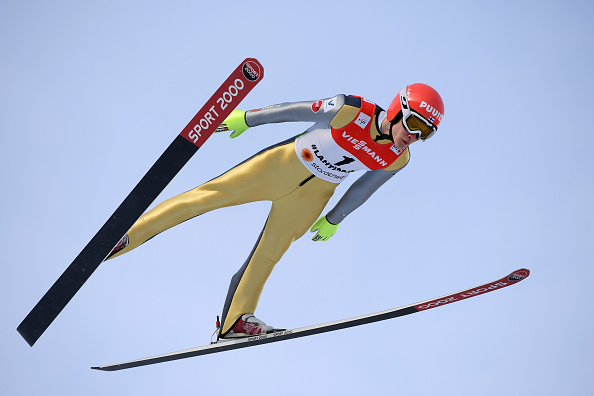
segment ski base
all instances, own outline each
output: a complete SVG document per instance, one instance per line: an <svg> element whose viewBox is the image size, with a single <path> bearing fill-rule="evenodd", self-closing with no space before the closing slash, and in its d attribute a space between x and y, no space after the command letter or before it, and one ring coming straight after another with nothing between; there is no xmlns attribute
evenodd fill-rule
<svg viewBox="0 0 594 396"><path fill-rule="evenodd" d="M394 318L449 304L496 290L515 284L529 276L530 272L528 269L520 269L496 281L438 298L406 306L375 313L342 320L272 333L243 338L235 340L221 342L213 344L136 360L111 365L91 367L92 369L106 371L114 371L182 359L215 353L303 337L362 325Z"/></svg>

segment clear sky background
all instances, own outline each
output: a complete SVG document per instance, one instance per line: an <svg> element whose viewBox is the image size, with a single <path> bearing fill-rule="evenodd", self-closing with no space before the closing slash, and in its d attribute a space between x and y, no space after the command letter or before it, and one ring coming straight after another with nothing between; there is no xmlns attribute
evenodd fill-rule
<svg viewBox="0 0 594 396"><path fill-rule="evenodd" d="M4 1L0 3L0 87L1 243L0 288L0 395L172 395L260 393L264 394L541 395L587 395L594 386L593 300L594 166L592 121L594 6L588 1L298 1L199 1ZM293 328L366 314L418 302L495 280L521 267L529 268L533 274L517 286L430 311L333 333L113 373L93 371L89 368L208 344L231 277L245 260L265 221L270 204L262 202L209 213L168 231L131 253L101 266L32 349L19 335L16 327L230 72L246 57L256 57L265 67L265 77L239 107L246 110L280 102L318 99L342 93L362 95L386 107L402 86L419 81L435 86L445 99L445 118L437 135L427 143L413 144L411 164L346 220L329 243L313 243L307 236L296 242L275 269L263 293L257 315L271 325ZM158 201L193 188L228 169L264 147L303 131L309 124L284 124L256 127L233 141L223 134L213 136L164 191ZM328 211L356 176L337 189Z"/></svg>

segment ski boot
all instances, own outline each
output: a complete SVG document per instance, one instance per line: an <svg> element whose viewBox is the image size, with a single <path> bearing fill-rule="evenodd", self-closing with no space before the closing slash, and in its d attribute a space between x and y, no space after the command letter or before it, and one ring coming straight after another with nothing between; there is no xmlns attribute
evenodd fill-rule
<svg viewBox="0 0 594 396"><path fill-rule="evenodd" d="M129 238L127 234L125 234L116 245L107 257L106 259L108 259L121 250L128 246L129 242Z"/></svg>
<svg viewBox="0 0 594 396"><path fill-rule="evenodd" d="M217 316L217 328L215 332L217 335L217 341L226 341L246 337L250 337L255 335L272 333L278 331L282 331L282 329L277 329L271 326L267 325L262 321L255 317L253 313L249 313L241 316L235 325L225 334L221 336L219 333L220 329L220 323Z"/></svg>

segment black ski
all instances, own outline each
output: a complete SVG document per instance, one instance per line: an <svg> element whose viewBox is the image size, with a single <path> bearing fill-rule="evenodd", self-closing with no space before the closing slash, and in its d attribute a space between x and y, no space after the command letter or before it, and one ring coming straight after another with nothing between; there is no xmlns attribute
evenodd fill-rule
<svg viewBox="0 0 594 396"><path fill-rule="evenodd" d="M121 363L103 366L92 367L92 369L107 371L114 371L159 363L242 348L329 332L385 320L407 315L456 302L515 284L529 276L530 272L528 269L520 269L496 281L438 298L415 304L376 313L343 320L273 333L254 336L236 340L220 342L209 345L137 360Z"/></svg>
<svg viewBox="0 0 594 396"><path fill-rule="evenodd" d="M121 238L204 143L231 112L263 78L263 67L256 59L247 58L238 66L175 139L103 226L24 319L17 329L26 341L32 346L49 326L108 255Z"/></svg>

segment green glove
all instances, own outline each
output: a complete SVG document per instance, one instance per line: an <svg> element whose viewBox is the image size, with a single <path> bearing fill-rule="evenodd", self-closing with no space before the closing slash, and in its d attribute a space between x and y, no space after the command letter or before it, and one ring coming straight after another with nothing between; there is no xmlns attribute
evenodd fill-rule
<svg viewBox="0 0 594 396"><path fill-rule="evenodd" d="M331 224L326 218L326 216L322 216L314 223L309 232L315 232L317 231L316 235L311 239L314 241L326 241L335 234L338 228L339 224Z"/></svg>
<svg viewBox="0 0 594 396"><path fill-rule="evenodd" d="M238 110L233 110L232 112L216 130L215 132L221 132L228 131L232 130L234 132L229 136L232 138L239 136L249 128L245 120L245 115L246 111Z"/></svg>

